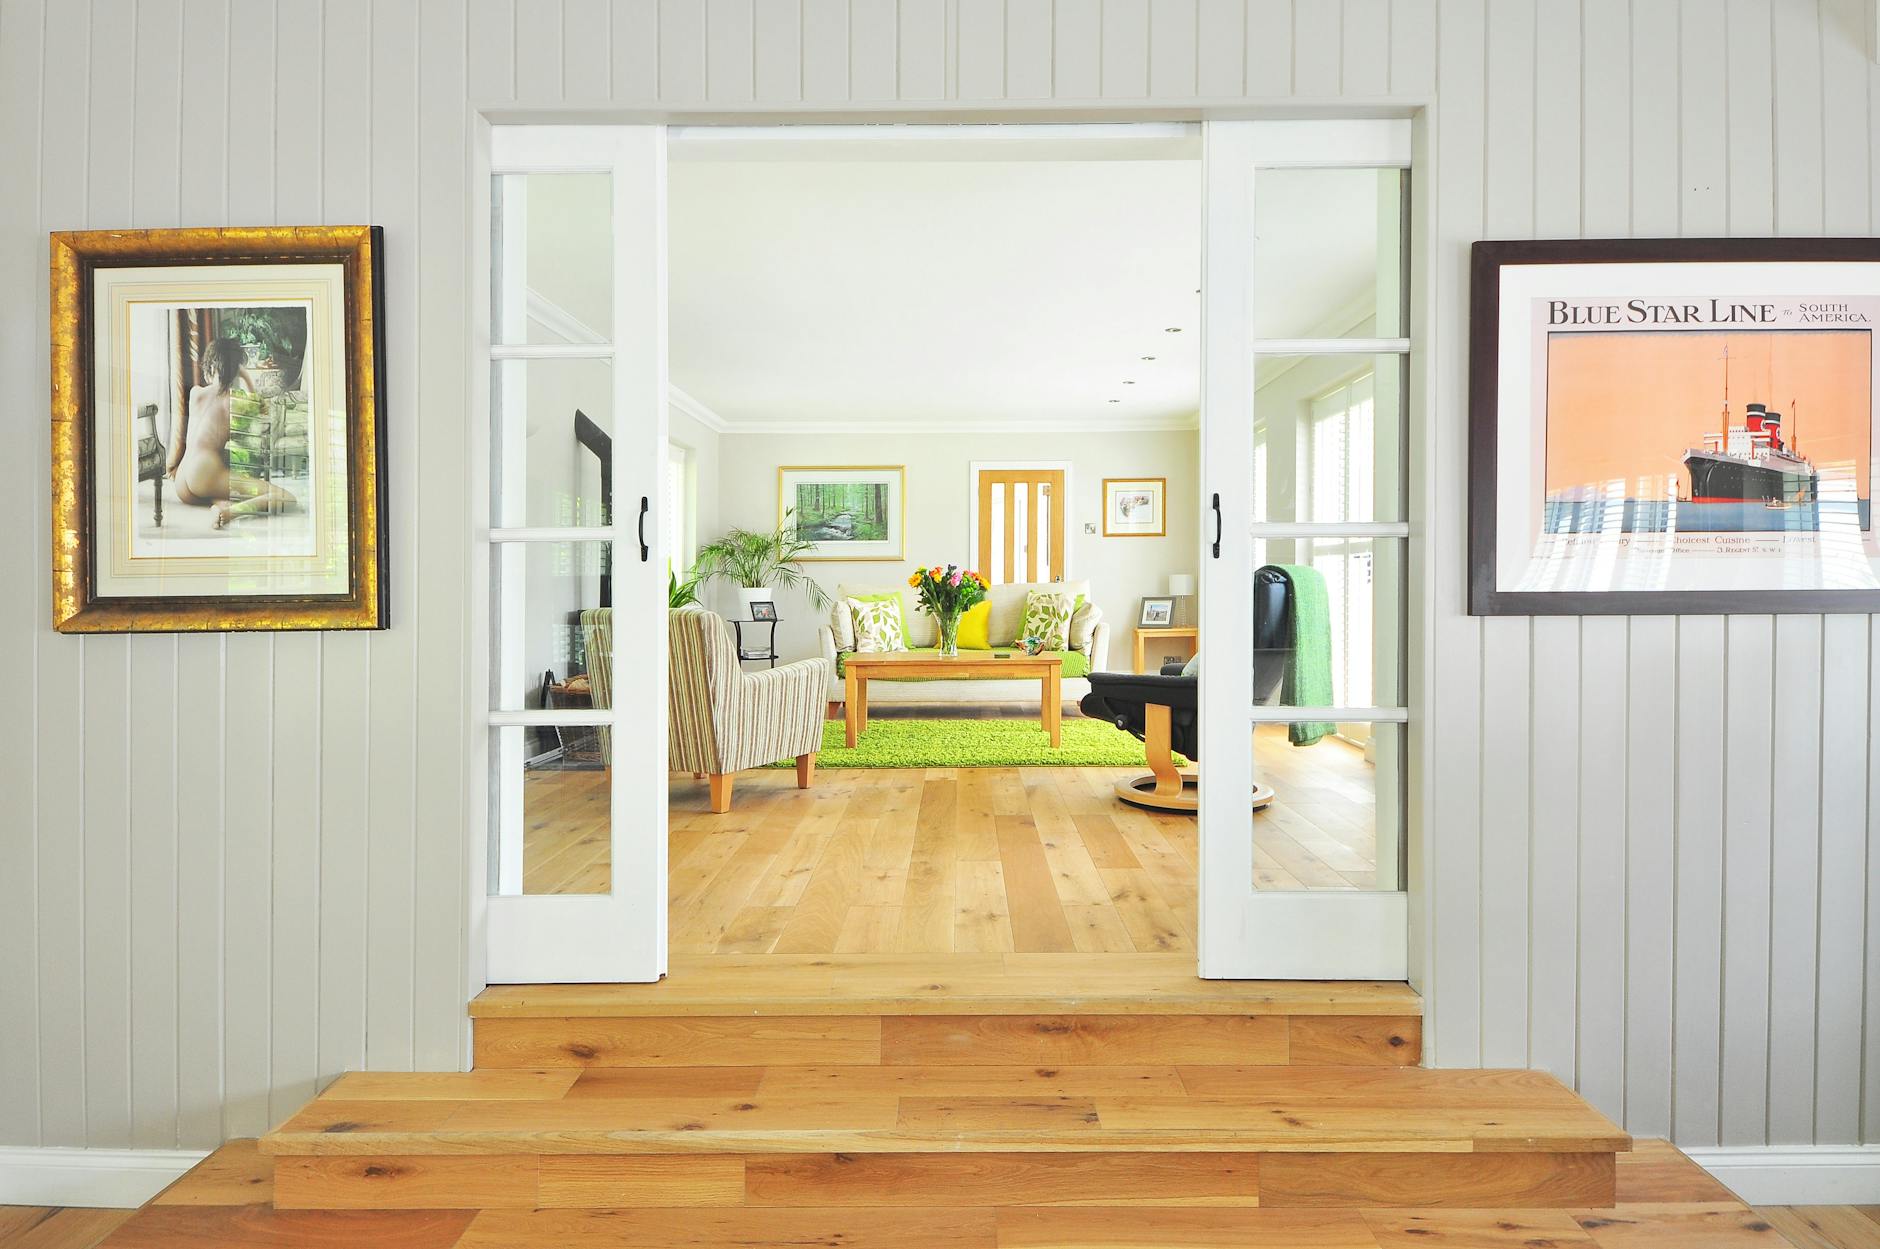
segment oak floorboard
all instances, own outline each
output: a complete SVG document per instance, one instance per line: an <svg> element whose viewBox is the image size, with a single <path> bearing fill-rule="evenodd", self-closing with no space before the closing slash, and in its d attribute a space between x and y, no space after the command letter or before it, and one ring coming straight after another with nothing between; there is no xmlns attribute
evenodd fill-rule
<svg viewBox="0 0 1880 1249"><path fill-rule="evenodd" d="M1755 1212L1769 1223L1798 1249L1875 1249L1880 1246L1880 1226L1856 1209L1848 1206L1799 1206L1795 1207L1754 1207Z"/></svg>
<svg viewBox="0 0 1880 1249"><path fill-rule="evenodd" d="M152 1199L152 1205L236 1205L266 1203L273 1200L273 1160L259 1152L258 1142L252 1139L237 1139L224 1144Z"/></svg>
<svg viewBox="0 0 1880 1249"><path fill-rule="evenodd" d="M478 1214L458 1243L461 1249L516 1249L523 1246L626 1249L771 1249L788 1245L822 1245L853 1249L996 1249L994 1222L990 1210L917 1208L799 1209L720 1209L689 1207L677 1209L574 1211L491 1212Z"/></svg>
<svg viewBox="0 0 1880 1249"><path fill-rule="evenodd" d="M880 1022L871 1016L834 1014L804 1017L774 1016L747 1018L706 1016L581 1019L484 1019L475 1026L475 1061L477 1068L510 1068L757 1065L798 1062L878 1062Z"/></svg>
<svg viewBox="0 0 1880 1249"><path fill-rule="evenodd" d="M1014 950L1022 952L1069 952L1075 949L1052 868L1040 837L1046 835L1030 816L1008 816L995 818L997 848L1005 891L1010 896L1009 915Z"/></svg>
<svg viewBox="0 0 1880 1249"><path fill-rule="evenodd" d="M197 1206L145 1206L101 1243L109 1249L363 1249L449 1249L458 1243L475 1216L473 1211L278 1210L264 1204L229 1207Z"/></svg>
<svg viewBox="0 0 1880 1249"><path fill-rule="evenodd" d="M14 1230L0 1234L0 1245L7 1249L92 1249L121 1227L136 1212L126 1210L75 1208L29 1208L26 1217L19 1219Z"/></svg>
<svg viewBox="0 0 1880 1249"><path fill-rule="evenodd" d="M1282 1249L1379 1249L1365 1219L1357 1211L1315 1211L1200 1207L1196 1208L1112 1207L1002 1208L997 1211L998 1249L1246 1249L1263 1246Z"/></svg>
<svg viewBox="0 0 1880 1249"><path fill-rule="evenodd" d="M747 1165L747 1201L758 1206L883 1206L936 1203L949 1206L1070 1205L1254 1205L1258 1198L1259 1158L1248 1155L1096 1154L936 1154L913 1157L894 1155L767 1157L750 1159Z"/></svg>
<svg viewBox="0 0 1880 1249"><path fill-rule="evenodd" d="M1614 1210L1575 1211L1575 1220L1591 1236L1598 1249L1792 1249L1789 1241L1772 1227L1765 1218L1738 1202L1707 1204L1636 1205Z"/></svg>
<svg viewBox="0 0 1880 1249"><path fill-rule="evenodd" d="M1616 1200L1621 1204L1657 1203L1702 1203L1735 1202L1735 1196L1725 1185L1667 1141L1651 1139L1635 1140L1632 1151L1618 1155L1616 1162Z"/></svg>
<svg viewBox="0 0 1880 1249"><path fill-rule="evenodd" d="M893 1065L1006 1064L1029 1063L1056 1066L1068 1064L1119 1065L1286 1061L1286 1020L1274 1017L1217 1015L1185 1016L1042 1015L1038 1016L901 1016L882 1019L882 1061Z"/></svg>
<svg viewBox="0 0 1880 1249"><path fill-rule="evenodd" d="M1363 1215L1381 1249L1596 1249L1591 1237L1565 1210L1364 1210Z"/></svg>

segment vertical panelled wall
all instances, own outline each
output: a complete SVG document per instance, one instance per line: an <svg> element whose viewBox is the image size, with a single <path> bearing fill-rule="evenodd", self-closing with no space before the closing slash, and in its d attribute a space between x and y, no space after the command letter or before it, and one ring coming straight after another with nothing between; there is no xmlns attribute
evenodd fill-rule
<svg viewBox="0 0 1880 1249"><path fill-rule="evenodd" d="M1434 679L1416 690L1427 769L1420 954L1437 1062L1552 1068L1634 1129L1694 1144L1880 1140L1880 931L1872 824L1873 629L1867 617L1476 620L1463 615L1467 243L1478 237L1858 233L1871 230L1876 106L1863 0L589 0L0 0L0 394L11 417L0 467L0 571L15 590L0 609L0 1144L198 1146L262 1129L342 1068L454 1067L460 1060L466 957L466 656L468 384L469 116L477 106L755 107L1304 104L1349 99L1437 102L1418 199L1432 239L1416 270L1431 301L1419 323L1435 428L1415 474L1429 566L1416 598L1435 654ZM63 638L48 631L45 231L61 227L371 220L387 228L393 630L377 635Z"/></svg>

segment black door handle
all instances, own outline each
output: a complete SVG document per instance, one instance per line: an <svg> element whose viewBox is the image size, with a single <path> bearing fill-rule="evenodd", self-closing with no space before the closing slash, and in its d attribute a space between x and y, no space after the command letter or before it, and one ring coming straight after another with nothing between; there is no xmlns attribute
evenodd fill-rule
<svg viewBox="0 0 1880 1249"><path fill-rule="evenodd" d="M1213 493L1211 504L1216 523L1216 531L1212 546L1212 557L1220 559L1223 527L1220 493Z"/></svg>
<svg viewBox="0 0 1880 1249"><path fill-rule="evenodd" d="M650 555L650 549L646 539L645 523L650 507L650 501L647 496L643 496L641 502L638 521L638 537L640 548L640 557L643 562L648 562Z"/></svg>

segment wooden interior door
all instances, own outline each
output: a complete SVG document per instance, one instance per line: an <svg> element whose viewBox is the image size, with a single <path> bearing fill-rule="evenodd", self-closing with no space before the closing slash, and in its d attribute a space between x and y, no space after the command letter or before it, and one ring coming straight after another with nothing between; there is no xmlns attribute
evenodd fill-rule
<svg viewBox="0 0 1880 1249"><path fill-rule="evenodd" d="M1065 469L1058 467L990 467L976 469L977 504L975 546L978 567L993 584L1056 581L1065 579L1067 494Z"/></svg>

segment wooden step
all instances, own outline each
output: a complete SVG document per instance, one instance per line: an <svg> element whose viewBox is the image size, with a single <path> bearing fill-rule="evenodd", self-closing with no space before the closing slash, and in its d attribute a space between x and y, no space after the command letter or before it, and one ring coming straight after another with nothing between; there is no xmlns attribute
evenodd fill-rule
<svg viewBox="0 0 1880 1249"><path fill-rule="evenodd" d="M924 956L701 956L675 961L671 978L653 985L492 986L472 1004L478 1069L630 1066L1123 1064L1152 1061L1200 1064L1415 1065L1421 1058L1421 999L1402 983L1208 982L1195 977L1192 956L991 955Z"/></svg>
<svg viewBox="0 0 1880 1249"><path fill-rule="evenodd" d="M1413 1245L1574 1247L1654 1245L1669 1249L1788 1249L1763 1212L1751 1210L1671 1145L1642 1139L1633 1152L1617 1154L1615 1206L1583 1209L1492 1209L1368 1208L1357 1210L1259 1208L1242 1205L1143 1203L1119 1194L1108 1204L822 1206L674 1205L602 1210L479 1208L409 1210L276 1208L272 1203L274 1160L257 1154L252 1140L228 1143L139 1212L65 1211L28 1233L35 1245L61 1219L110 1215L94 1224L98 1233L129 1215L105 1249L150 1249L171 1246L405 1249L474 1249L481 1246L618 1246L771 1249L780 1244L840 1245L847 1249L953 1246L959 1249L1084 1249L1133 1245L1166 1249L1232 1246L1253 1249L1401 1249ZM1003 1155L1001 1165L1035 1162L1036 1156ZM1014 1177L1012 1184L1039 1182L1035 1174Z"/></svg>
<svg viewBox="0 0 1880 1249"><path fill-rule="evenodd" d="M538 1208L987 1206L1134 1202L1169 1205L1598 1207L1612 1204L1615 1153L1630 1148L1629 1137L1547 1075L1530 1072L1185 1064L1052 1066L932 1065L603 1068L345 1077L260 1144L276 1160L275 1202L286 1209Z"/></svg>

